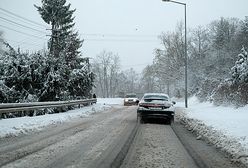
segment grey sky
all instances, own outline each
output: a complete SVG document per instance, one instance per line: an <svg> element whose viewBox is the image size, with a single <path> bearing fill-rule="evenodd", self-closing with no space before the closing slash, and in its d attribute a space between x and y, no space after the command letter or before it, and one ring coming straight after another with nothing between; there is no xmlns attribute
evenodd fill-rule
<svg viewBox="0 0 248 168"><path fill-rule="evenodd" d="M160 47L160 41L156 38L161 32L174 31L176 24L184 19L184 9L182 5L171 3L162 2L161 0L76 0L67 0L71 3L72 8L76 8L75 16L76 28L85 40L82 50L84 56L93 57L93 58L103 50L111 51L119 54L121 61L122 69L127 69L132 67L139 72L147 65L152 63L154 56L153 52L155 48ZM248 15L247 7L248 5L248 0L181 0L187 4L187 17L188 27L193 28L199 25L205 25L216 19L222 17L236 17L242 19ZM49 34L48 30L41 26L29 25L31 27L43 31L44 33L31 30L9 23L5 20L0 19L0 30L4 30L4 37L14 46L20 46L24 49L30 48L33 50L43 48L46 44L47 34ZM19 15L45 25L33 4L41 5L41 0L0 0L0 7ZM7 28L7 27L41 37L40 39L21 34ZM21 23L19 19L12 19L0 10L0 16ZM28 25L26 22L22 24Z"/></svg>

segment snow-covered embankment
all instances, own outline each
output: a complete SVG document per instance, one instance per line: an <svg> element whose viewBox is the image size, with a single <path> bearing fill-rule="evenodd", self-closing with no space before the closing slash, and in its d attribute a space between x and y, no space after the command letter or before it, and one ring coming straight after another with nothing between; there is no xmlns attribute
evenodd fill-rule
<svg viewBox="0 0 248 168"><path fill-rule="evenodd" d="M201 103L194 97L189 100L189 108L187 109L178 110L176 117L187 129L196 135L197 139L202 139L207 142L214 145L219 149L230 155L233 161L242 162L248 166L248 133L247 129L248 125L248 106L240 108L218 106L218 107L210 103ZM182 106L179 102L178 107Z"/></svg>

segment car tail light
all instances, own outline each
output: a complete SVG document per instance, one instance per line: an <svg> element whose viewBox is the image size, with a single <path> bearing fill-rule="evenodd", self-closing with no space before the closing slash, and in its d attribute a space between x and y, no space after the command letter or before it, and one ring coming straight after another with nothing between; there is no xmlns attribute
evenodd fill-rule
<svg viewBox="0 0 248 168"><path fill-rule="evenodd" d="M144 107L146 105L142 103L139 103L140 108L141 107Z"/></svg>
<svg viewBox="0 0 248 168"><path fill-rule="evenodd" d="M148 108L150 107L148 104L144 103L139 103L140 108L141 107Z"/></svg>
<svg viewBox="0 0 248 168"><path fill-rule="evenodd" d="M166 109L170 107L171 106L167 106L164 104L151 104L143 103L139 103L140 108L141 107L148 108L157 108Z"/></svg>

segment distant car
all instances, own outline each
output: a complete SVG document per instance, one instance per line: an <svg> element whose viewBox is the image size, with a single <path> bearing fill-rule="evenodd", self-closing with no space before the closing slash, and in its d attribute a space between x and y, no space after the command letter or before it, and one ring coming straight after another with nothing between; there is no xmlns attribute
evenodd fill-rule
<svg viewBox="0 0 248 168"><path fill-rule="evenodd" d="M146 93L142 98L139 103L139 105L137 111L137 117L140 122L143 123L148 119L161 119L167 121L170 125L173 120L174 122L174 117L175 111L173 106L175 103L174 101L170 101L170 99L168 95L167 94L159 93Z"/></svg>
<svg viewBox="0 0 248 168"><path fill-rule="evenodd" d="M136 96L138 95L131 93L133 94L126 94L125 98L124 99L124 106L131 105L138 105L139 101L138 97Z"/></svg>

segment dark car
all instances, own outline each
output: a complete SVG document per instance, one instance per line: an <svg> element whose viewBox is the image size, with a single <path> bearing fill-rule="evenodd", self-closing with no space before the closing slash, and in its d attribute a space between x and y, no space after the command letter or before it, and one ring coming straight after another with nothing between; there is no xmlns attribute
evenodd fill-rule
<svg viewBox="0 0 248 168"><path fill-rule="evenodd" d="M136 94L132 93L128 94L127 93L124 99L124 106L131 105L138 105L139 101L139 100Z"/></svg>
<svg viewBox="0 0 248 168"><path fill-rule="evenodd" d="M174 117L175 111L173 106L175 103L176 102L172 102L167 94L159 93L146 93L142 98L139 103L139 105L137 111L137 115L138 121L139 119L142 124L143 122L149 119L156 119L163 120L171 124L172 121L174 121Z"/></svg>

